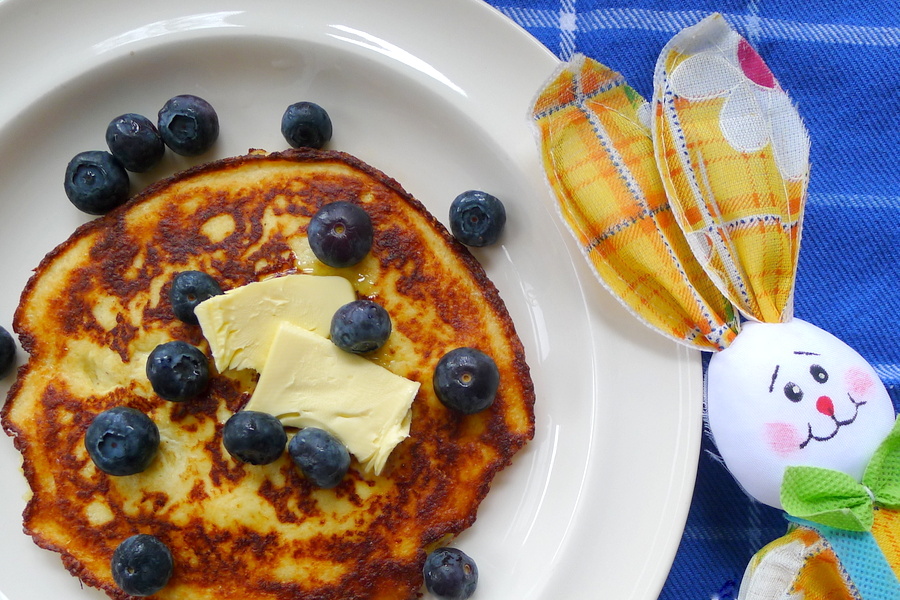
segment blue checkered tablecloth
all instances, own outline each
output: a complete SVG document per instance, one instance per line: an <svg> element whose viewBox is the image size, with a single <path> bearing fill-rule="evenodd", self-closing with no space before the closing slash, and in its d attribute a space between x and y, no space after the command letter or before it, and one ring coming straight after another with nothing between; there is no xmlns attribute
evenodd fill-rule
<svg viewBox="0 0 900 600"><path fill-rule="evenodd" d="M900 5L897 0L826 0L817 2L744 0L489 0L490 4L535 36L562 60L579 51L623 73L631 85L647 98L651 97L653 68L660 49L676 32L713 12L720 12L757 48L781 83L791 94L810 131L812 168L796 292L795 315L832 332L862 354L882 377L896 405L900 409L900 144ZM704 438L696 486L686 527L675 561L661 594L661 600L734 599L746 564L757 549L786 531L781 512L749 501L715 457L715 448Z"/></svg>

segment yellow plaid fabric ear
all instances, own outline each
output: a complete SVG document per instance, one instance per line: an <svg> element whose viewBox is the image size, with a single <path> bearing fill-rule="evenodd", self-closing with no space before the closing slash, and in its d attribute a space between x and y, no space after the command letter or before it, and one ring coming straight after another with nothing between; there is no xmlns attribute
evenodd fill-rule
<svg viewBox="0 0 900 600"><path fill-rule="evenodd" d="M794 281L798 259L803 208L809 176L809 139L798 113L757 52L718 15L714 15L676 35L663 49L656 67L652 126L656 157L669 199L693 252L718 287L745 315L763 322L785 322L792 318Z"/></svg>
<svg viewBox="0 0 900 600"><path fill-rule="evenodd" d="M562 215L601 281L635 314L667 336L705 350L721 350L729 344L738 331L733 308L709 280L694 257L670 209L654 157L649 125L649 105L615 72L584 56L577 56L551 79L535 101L532 114L545 169Z"/></svg>

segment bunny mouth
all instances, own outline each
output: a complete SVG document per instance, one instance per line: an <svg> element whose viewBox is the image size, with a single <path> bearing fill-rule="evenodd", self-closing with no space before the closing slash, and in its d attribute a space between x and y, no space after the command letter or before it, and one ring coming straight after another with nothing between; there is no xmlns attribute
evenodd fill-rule
<svg viewBox="0 0 900 600"><path fill-rule="evenodd" d="M808 423L808 436L806 440L800 444L799 448L803 450L811 441L824 442L830 440L835 437L842 427L854 423L859 413L859 408L867 403L864 401L857 402L849 393L848 396L855 409L853 416L845 420L839 420L833 415L830 416L834 424L834 429L830 434L823 436L814 435L811 423Z"/></svg>

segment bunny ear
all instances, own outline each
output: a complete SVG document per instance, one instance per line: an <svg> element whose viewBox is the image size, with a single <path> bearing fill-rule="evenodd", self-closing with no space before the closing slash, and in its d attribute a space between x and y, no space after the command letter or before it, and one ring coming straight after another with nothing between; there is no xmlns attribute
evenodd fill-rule
<svg viewBox="0 0 900 600"><path fill-rule="evenodd" d="M532 114L545 168L562 216L603 284L639 317L667 336L701 349L722 350L736 336L737 324L732 306L709 280L694 257L669 207L655 161L649 127L649 105L615 72L579 54L555 74L536 98Z"/></svg>
<svg viewBox="0 0 900 600"><path fill-rule="evenodd" d="M663 49L655 71L652 125L655 153L670 202L694 254L726 297L748 317L765 322L783 322L792 319L794 282L800 245L802 215L809 175L809 139L803 123L790 100L759 55L720 15L713 15L676 35Z"/></svg>

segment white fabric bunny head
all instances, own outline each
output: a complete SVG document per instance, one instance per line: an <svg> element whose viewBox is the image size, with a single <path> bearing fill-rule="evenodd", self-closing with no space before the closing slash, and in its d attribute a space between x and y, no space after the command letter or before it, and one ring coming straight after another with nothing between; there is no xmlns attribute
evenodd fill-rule
<svg viewBox="0 0 900 600"><path fill-rule="evenodd" d="M871 366L854 350L827 332L798 318L786 323L745 323L740 334L727 349L713 356L708 369L707 400L707 417L717 448L730 471L749 494L765 504L781 508L780 492L785 469L790 466L816 466L842 472L860 480L876 449L889 433L894 423L894 409L887 392Z"/></svg>

